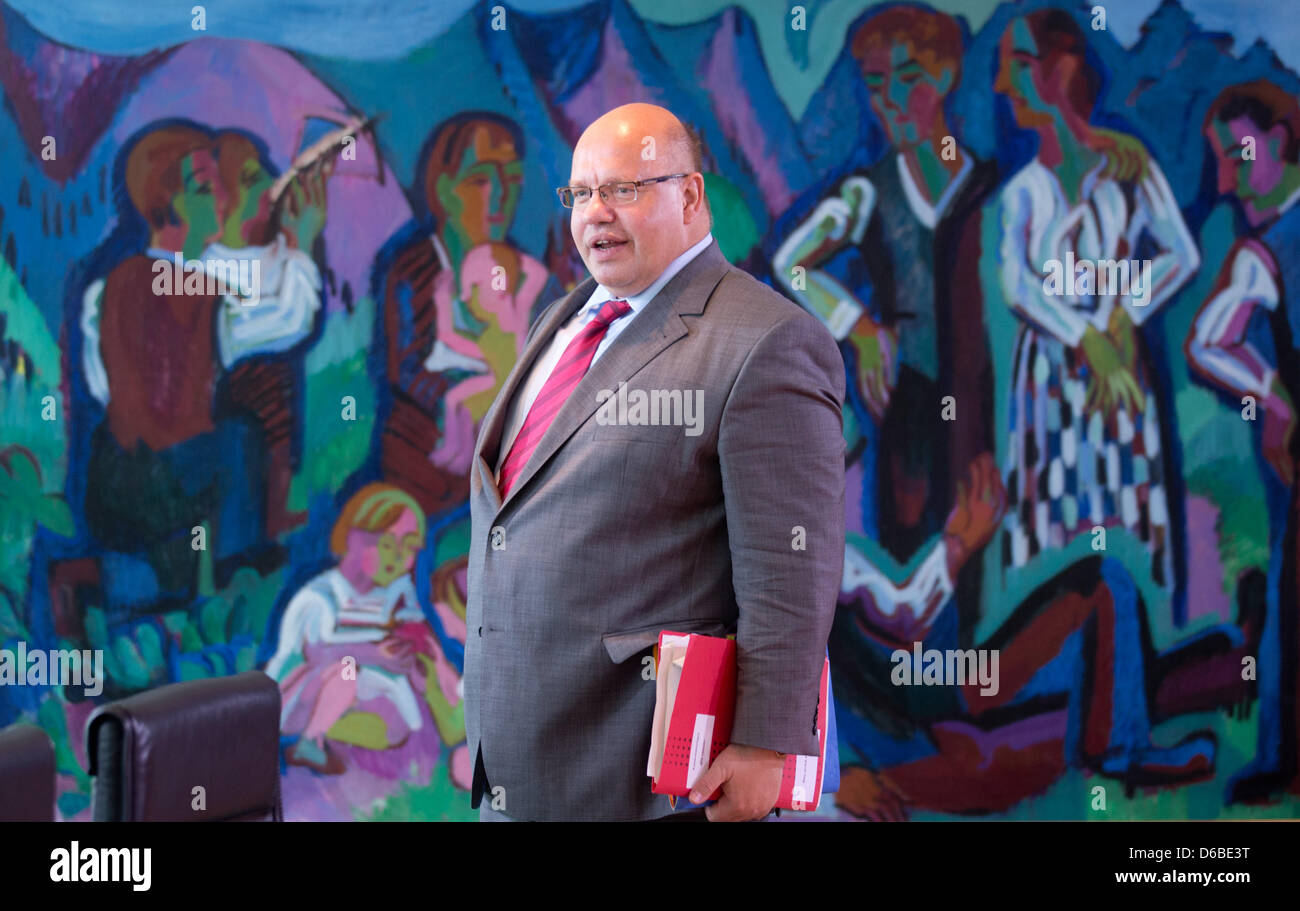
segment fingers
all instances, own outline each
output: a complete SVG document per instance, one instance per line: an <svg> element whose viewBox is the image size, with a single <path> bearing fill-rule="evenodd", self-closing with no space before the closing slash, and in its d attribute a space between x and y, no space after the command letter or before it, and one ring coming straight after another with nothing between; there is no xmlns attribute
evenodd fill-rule
<svg viewBox="0 0 1300 911"><path fill-rule="evenodd" d="M287 207L291 215L295 217L300 215L306 203L306 192L300 179L296 179L290 185L289 197L287 201Z"/></svg>
<svg viewBox="0 0 1300 911"><path fill-rule="evenodd" d="M733 822L745 820L747 817L742 814L736 804L735 800L728 795L725 790L717 802L705 808L706 819L711 822Z"/></svg>
<svg viewBox="0 0 1300 911"><path fill-rule="evenodd" d="M327 161L319 168L315 182L315 203L323 208L326 202L326 182L332 169L332 161Z"/></svg>
<svg viewBox="0 0 1300 911"><path fill-rule="evenodd" d="M875 407L876 391L873 385L873 377L871 371L867 369L860 369L858 373L859 386L863 393L867 401L868 409L871 413L873 417L877 417Z"/></svg>
<svg viewBox="0 0 1300 911"><path fill-rule="evenodd" d="M731 777L729 768L725 763L717 761L723 757L719 756L696 780L689 794L689 799L694 803L703 803L715 791ZM722 800L726 799L724 792Z"/></svg>
<svg viewBox="0 0 1300 911"><path fill-rule="evenodd" d="M1124 369L1115 378L1115 392L1114 397L1116 409L1123 407L1131 415L1139 414L1144 410L1145 398L1132 373Z"/></svg>
<svg viewBox="0 0 1300 911"><path fill-rule="evenodd" d="M1117 377L1113 375L1102 385L1103 397L1101 404L1102 412L1108 421L1113 419L1122 402L1122 381Z"/></svg>
<svg viewBox="0 0 1300 911"><path fill-rule="evenodd" d="M311 207L318 207L323 201L323 182L324 178L323 171L323 162L318 162L310 168L304 180L304 192L307 205Z"/></svg>
<svg viewBox="0 0 1300 911"><path fill-rule="evenodd" d="M848 203L843 198L834 197L824 200L818 207L814 216L818 218L818 231L831 239L838 240L842 239L848 227L852 214Z"/></svg>
<svg viewBox="0 0 1300 911"><path fill-rule="evenodd" d="M1127 379L1133 395L1133 400L1135 409L1134 414L1141 413L1145 410L1145 394L1132 373L1129 373Z"/></svg>
<svg viewBox="0 0 1300 911"><path fill-rule="evenodd" d="M304 196L306 204L310 207L314 207L318 205L319 199L318 195L319 189L320 170L318 165L312 167L304 179Z"/></svg>
<svg viewBox="0 0 1300 911"><path fill-rule="evenodd" d="M977 499L983 504L991 507L997 504L1002 494L1000 473L991 453L985 452L976 457L971 464L971 472L974 492Z"/></svg>
<svg viewBox="0 0 1300 911"><path fill-rule="evenodd" d="M867 400L868 409L876 422L880 423L883 419L888 397L880 380L880 374L877 369L867 368L860 372L860 381Z"/></svg>

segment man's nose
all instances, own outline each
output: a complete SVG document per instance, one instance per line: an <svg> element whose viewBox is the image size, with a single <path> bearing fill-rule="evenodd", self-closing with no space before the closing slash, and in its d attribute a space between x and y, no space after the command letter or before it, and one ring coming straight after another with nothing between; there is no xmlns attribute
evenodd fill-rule
<svg viewBox="0 0 1300 911"><path fill-rule="evenodd" d="M896 113L900 113L906 110L905 100L907 93L907 86L899 80L891 79L887 85L885 91L882 96L884 103L888 109Z"/></svg>
<svg viewBox="0 0 1300 911"><path fill-rule="evenodd" d="M498 174L493 174L489 180L488 195L488 208L491 213L496 213L501 207L505 193L505 187L504 182Z"/></svg>
<svg viewBox="0 0 1300 911"><path fill-rule="evenodd" d="M602 197L598 190L594 190L584 209L584 217L591 222L606 222L613 219L613 209Z"/></svg>

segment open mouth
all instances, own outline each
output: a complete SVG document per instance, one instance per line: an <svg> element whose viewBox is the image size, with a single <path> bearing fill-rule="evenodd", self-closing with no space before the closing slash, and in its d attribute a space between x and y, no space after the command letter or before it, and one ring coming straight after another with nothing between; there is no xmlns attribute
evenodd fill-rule
<svg viewBox="0 0 1300 911"><path fill-rule="evenodd" d="M603 238L593 242L589 245L592 249L602 251L611 250L626 245L626 241L608 238Z"/></svg>

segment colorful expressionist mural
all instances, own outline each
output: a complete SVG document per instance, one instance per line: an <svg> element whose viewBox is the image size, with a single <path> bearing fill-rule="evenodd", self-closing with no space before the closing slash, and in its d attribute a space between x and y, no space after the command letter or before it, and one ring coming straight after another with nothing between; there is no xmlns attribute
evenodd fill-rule
<svg viewBox="0 0 1300 911"><path fill-rule="evenodd" d="M1268 1L1152 0L1131 4L779 2L394 2L387 17L311 2L267 18L242 1L180 8L37 1L0 5L0 245L0 649L102 652L100 688L0 679L0 728L21 719L44 727L58 747L60 818L88 819L90 787L81 735L95 705L167 683L262 669L281 685L282 795L289 820L471 819L463 698L469 466L479 425L523 348L532 319L585 276L556 196L581 129L610 107L636 100L667 105L700 133L715 236L726 256L813 313L839 342L847 365L845 567L831 650L840 786L814 819L1151 819L1295 817L1300 811L1300 439L1300 33Z"/></svg>

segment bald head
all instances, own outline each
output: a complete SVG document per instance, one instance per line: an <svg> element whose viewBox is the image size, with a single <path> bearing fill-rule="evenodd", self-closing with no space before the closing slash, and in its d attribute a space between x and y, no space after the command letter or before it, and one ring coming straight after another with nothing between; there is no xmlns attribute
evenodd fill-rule
<svg viewBox="0 0 1300 911"><path fill-rule="evenodd" d="M666 108L637 102L615 108L594 121L583 133L574 150L569 186L595 188L618 182L643 182L636 190L636 198L620 200L607 191L608 199L593 193L590 201L572 209L571 228L576 246L593 277L617 296L635 295L650 285L674 259L706 236L711 226L705 198L698 142L681 121Z"/></svg>
<svg viewBox="0 0 1300 911"><path fill-rule="evenodd" d="M660 106L644 103L632 103L615 108L600 117L590 125L579 140L579 148L586 141L603 141L611 139L631 139L638 143L644 156L672 168L672 172L702 172L702 157L698 141L691 131L670 111Z"/></svg>

